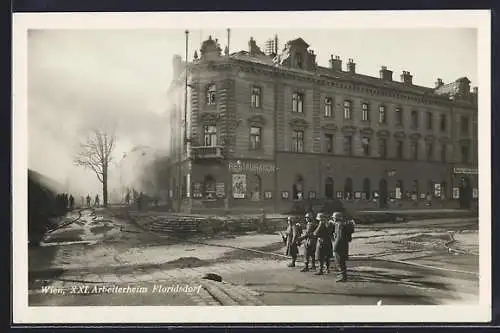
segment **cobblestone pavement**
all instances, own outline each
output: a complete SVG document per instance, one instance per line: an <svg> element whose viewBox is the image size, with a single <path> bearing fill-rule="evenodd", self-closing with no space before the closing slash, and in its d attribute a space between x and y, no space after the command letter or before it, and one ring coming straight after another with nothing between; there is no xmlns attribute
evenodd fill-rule
<svg viewBox="0 0 500 333"><path fill-rule="evenodd" d="M78 244L42 247L30 252L30 281L29 304L33 306L42 305L245 305L308 304L372 304L375 298L384 296L389 304L441 304L451 301L477 301L477 276L453 272L444 273L397 265L385 266L376 261L352 261L351 271L354 280L344 285L334 283L334 275L320 277L294 269L286 268L287 259L267 252L282 252L279 235L265 235L253 234L213 239L197 239L204 244L182 243L143 231L125 221L103 221L111 226L104 234L84 232L88 239L98 240L96 244ZM424 264L435 262L436 248L441 246L440 259L444 267L465 268L473 272L477 271L477 256L452 256L442 251L443 243L450 241L445 236L449 228L460 231L469 228L475 222L455 220L437 224L430 222L432 230L426 229L425 223L409 228L380 226L371 228L362 227L356 232L351 251L354 257L360 255L401 260L420 260ZM120 288L142 288L143 292L135 293L117 292L71 293L82 286L91 289L95 287ZM460 233L460 241L468 246L469 250L477 247L477 233ZM403 241L426 233L425 241L419 240L423 247L416 249ZM222 283L201 278L208 273L216 273L224 279ZM237 250L238 247L264 250L259 254ZM187 286L197 292L174 291L175 286ZM159 285L173 288L170 292L157 292ZM95 222L96 218L84 219L80 227L88 226L89 219ZM103 226L94 222L93 227Z"/></svg>

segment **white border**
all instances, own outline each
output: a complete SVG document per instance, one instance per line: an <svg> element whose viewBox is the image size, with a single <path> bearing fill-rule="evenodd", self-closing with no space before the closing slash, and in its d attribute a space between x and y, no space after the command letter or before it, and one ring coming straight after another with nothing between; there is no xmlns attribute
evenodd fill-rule
<svg viewBox="0 0 500 333"><path fill-rule="evenodd" d="M204 322L208 323L227 322L343 322L347 323L358 322L485 322L491 320L491 223L490 116L490 70L490 11L399 11L355 12L248 12L146 13L96 13L68 14L64 13L24 14L14 14L13 23L13 213L13 323L153 323L184 322L189 323ZM27 274L27 203L27 29L136 29L140 28L161 29L184 27L191 29L202 28L254 28L257 20L260 28L277 28L286 29L299 21L303 23L305 28L343 29L386 28L478 28L478 48L479 106L478 125L481 130L479 155L480 207L480 304L476 306L393 306L389 307L363 306L314 306L230 307L131 307L27 307Z"/></svg>

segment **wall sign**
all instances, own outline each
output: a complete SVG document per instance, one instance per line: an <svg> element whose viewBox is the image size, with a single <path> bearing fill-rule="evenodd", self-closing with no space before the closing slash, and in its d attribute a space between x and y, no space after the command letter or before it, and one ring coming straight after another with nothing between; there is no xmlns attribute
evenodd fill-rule
<svg viewBox="0 0 500 333"><path fill-rule="evenodd" d="M282 195L281 193L282 199L288 199L289 197L289 192L287 191L282 191Z"/></svg>
<svg viewBox="0 0 500 333"><path fill-rule="evenodd" d="M434 195L436 198L440 198L441 196L441 184L434 184Z"/></svg>
<svg viewBox="0 0 500 333"><path fill-rule="evenodd" d="M396 199L400 199L402 198L402 194L401 189L400 187L396 187L395 190L395 197Z"/></svg>
<svg viewBox="0 0 500 333"><path fill-rule="evenodd" d="M239 198L237 199L245 198L245 196L247 188L246 179L246 175L244 174L233 174L232 177L232 186L233 198Z"/></svg>
<svg viewBox="0 0 500 333"><path fill-rule="evenodd" d="M453 173L456 174L473 174L477 175L478 173L478 169L476 168L460 168L456 167L458 168L453 168Z"/></svg>
<svg viewBox="0 0 500 333"><path fill-rule="evenodd" d="M361 199L361 192L355 192L355 199Z"/></svg>
<svg viewBox="0 0 500 333"><path fill-rule="evenodd" d="M265 199L272 199L272 192L270 191L266 191L264 194Z"/></svg>
<svg viewBox="0 0 500 333"><path fill-rule="evenodd" d="M458 187L453 187L453 199L459 199L460 196L460 192Z"/></svg>
<svg viewBox="0 0 500 333"><path fill-rule="evenodd" d="M266 162L259 162L237 161L229 161L229 170L232 172L241 172L264 173L268 173L278 171L274 163Z"/></svg>
<svg viewBox="0 0 500 333"><path fill-rule="evenodd" d="M314 191L310 191L309 194L309 199L316 199L316 192Z"/></svg>
<svg viewBox="0 0 500 333"><path fill-rule="evenodd" d="M343 199L343 192L341 191L337 191L336 194L336 198L339 199Z"/></svg>

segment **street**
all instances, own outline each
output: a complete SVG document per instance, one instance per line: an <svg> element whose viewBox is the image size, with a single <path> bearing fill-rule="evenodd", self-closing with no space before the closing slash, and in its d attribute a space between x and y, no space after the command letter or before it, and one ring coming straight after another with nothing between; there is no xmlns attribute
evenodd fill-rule
<svg viewBox="0 0 500 333"><path fill-rule="evenodd" d="M468 304L477 302L479 297L477 219L465 218L413 221L393 225L389 223L366 226L358 225L351 244L348 264L349 282L337 283L333 270L329 275L317 276L312 272L300 272L303 262L294 268L285 267L289 260L284 255L284 247L279 234L260 234L255 232L235 235L223 234L211 237L195 236L182 240L166 235L146 231L126 220L107 217L103 211L89 209L71 213L66 219L74 222L49 234L42 247L29 247L29 306L147 305L374 305L380 302L385 305ZM209 272L222 277L222 283L202 278Z"/></svg>

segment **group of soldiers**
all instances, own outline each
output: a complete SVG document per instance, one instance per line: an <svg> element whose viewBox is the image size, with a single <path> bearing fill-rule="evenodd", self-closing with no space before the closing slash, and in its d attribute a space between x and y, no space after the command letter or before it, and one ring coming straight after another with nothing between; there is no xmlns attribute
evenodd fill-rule
<svg viewBox="0 0 500 333"><path fill-rule="evenodd" d="M295 267L298 254L299 254L299 247L303 245L305 265L301 271L306 272L310 270L316 271L316 275L328 274L330 270L330 262L333 257L335 260L336 268L340 275L336 282L343 282L347 281L347 271L346 262L348 258L349 250L349 243L351 242L354 231L354 221L348 221L342 212L334 212L330 219L323 213L318 213L315 219L310 212L305 215L306 224L304 233L301 223L295 223L293 216L288 218L288 226L285 234L281 234L286 246L286 255L290 256L292 260L288 267Z"/></svg>
<svg viewBox="0 0 500 333"><path fill-rule="evenodd" d="M56 204L59 210L65 212L69 210L73 210L74 208L74 197L70 194L65 193L61 193L56 195Z"/></svg>
<svg viewBox="0 0 500 333"><path fill-rule="evenodd" d="M88 207L92 207L92 200L89 194L86 197L86 206ZM95 207L99 207L100 205L100 201L98 193L95 197L94 201L94 205ZM82 204L83 206L83 203Z"/></svg>

